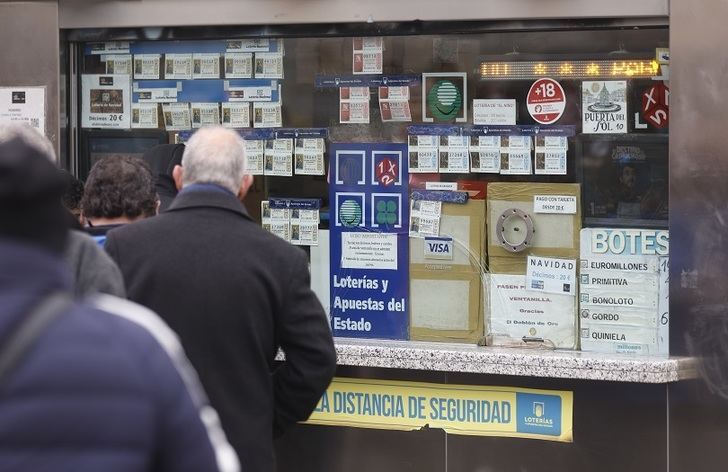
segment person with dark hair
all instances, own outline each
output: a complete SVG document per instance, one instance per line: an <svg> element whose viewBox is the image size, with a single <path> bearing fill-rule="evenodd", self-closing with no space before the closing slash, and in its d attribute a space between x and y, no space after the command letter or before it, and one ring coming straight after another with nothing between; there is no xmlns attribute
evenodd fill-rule
<svg viewBox="0 0 728 472"><path fill-rule="evenodd" d="M84 192L84 183L67 171L63 169L60 170L62 176L66 182L66 190L62 198L63 205L75 218L78 224L78 229L82 229L84 223L81 211L81 202Z"/></svg>
<svg viewBox="0 0 728 472"><path fill-rule="evenodd" d="M78 209L83 191L83 184L77 179L65 170L58 170L59 177L64 186L64 191L61 200L65 209L63 213L67 226L70 230L67 235L63 256L71 271L75 296L82 297L99 293L104 293L121 297L127 297L121 272L114 262L105 252L89 235L84 232L79 220L72 212ZM19 139L46 158L55 165L55 152L49 140L31 127L17 125L0 125L0 144L14 139Z"/></svg>
<svg viewBox="0 0 728 472"><path fill-rule="evenodd" d="M82 213L88 225L87 230L102 247L105 243L107 232L121 225L156 215L159 207L159 202L155 189L152 173L148 165L142 159L130 156L121 155L101 159L92 168L87 179L81 204Z"/></svg>
<svg viewBox="0 0 728 472"><path fill-rule="evenodd" d="M155 182L155 186L160 202L159 212L165 211L170 205L176 196L178 192L173 176L173 171L175 167L181 165L183 155L185 148L185 144L161 144L153 147L146 151L143 158L150 166Z"/></svg>
<svg viewBox="0 0 728 472"><path fill-rule="evenodd" d="M133 303L106 294L84 304L73 301L70 273L61 256L68 236L67 210L61 206L65 183L52 159L53 151L44 150L45 138L29 127L0 127L0 340L0 470L46 471L51 470L125 472L188 472L239 471L239 462L219 426L217 414L208 404L195 373L171 330L151 311Z"/></svg>

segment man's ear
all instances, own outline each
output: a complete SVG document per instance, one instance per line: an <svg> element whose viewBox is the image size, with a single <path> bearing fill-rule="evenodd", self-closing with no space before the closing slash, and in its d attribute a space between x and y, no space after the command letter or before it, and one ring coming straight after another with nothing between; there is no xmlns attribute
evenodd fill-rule
<svg viewBox="0 0 728 472"><path fill-rule="evenodd" d="M243 201L253 183L254 179L253 175L247 175L247 174L243 176L240 188L238 194L238 200Z"/></svg>
<svg viewBox="0 0 728 472"><path fill-rule="evenodd" d="M180 165L176 165L173 169L172 175L177 189L179 191L182 189L183 185L183 178L184 170L182 166Z"/></svg>

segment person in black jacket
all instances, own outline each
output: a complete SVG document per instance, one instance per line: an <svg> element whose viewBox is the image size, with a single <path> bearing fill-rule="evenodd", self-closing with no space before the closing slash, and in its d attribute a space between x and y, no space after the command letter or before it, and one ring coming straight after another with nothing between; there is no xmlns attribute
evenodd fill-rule
<svg viewBox="0 0 728 472"><path fill-rule="evenodd" d="M166 211L178 192L173 176L173 171L176 166L181 165L181 160L186 145L180 143L178 144L162 144L154 146L145 152L143 158L148 164L152 172L154 178L156 191L160 201L159 212Z"/></svg>
<svg viewBox="0 0 728 472"><path fill-rule="evenodd" d="M219 411L225 433L240 456L243 469L250 471L273 471L275 466L272 438L290 425L308 417L332 378L335 368L335 351L326 315L310 286L307 258L302 250L265 231L249 217L241 201L252 182L252 176L246 174L243 141L235 131L212 127L199 130L188 140L181 166L175 169L175 177L183 187L168 210L155 217L114 229L108 235L106 249L122 270L130 299L147 306L161 315L178 334L210 397L211 404ZM285 362L276 367L275 357L279 347L285 352Z"/></svg>
<svg viewBox="0 0 728 472"><path fill-rule="evenodd" d="M72 302L72 275L61 257L68 234L67 213L61 203L64 182L53 161L53 151L48 140L27 125L0 125L0 366L0 471L23 471L184 472L239 472L239 461L220 428L217 415L210 405L173 332L153 313L144 307L106 294L84 302ZM38 321L38 310L52 295L66 300L18 358L5 351L18 340L28 319ZM8 359L15 359L7 369Z"/></svg>

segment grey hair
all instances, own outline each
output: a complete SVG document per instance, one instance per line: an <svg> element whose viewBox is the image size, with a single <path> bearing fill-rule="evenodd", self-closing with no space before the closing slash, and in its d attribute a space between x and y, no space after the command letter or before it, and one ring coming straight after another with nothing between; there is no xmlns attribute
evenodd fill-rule
<svg viewBox="0 0 728 472"><path fill-rule="evenodd" d="M56 163L56 158L54 146L49 140L36 129L25 123L12 123L8 124L0 124L0 143L6 142L16 138L23 140L25 144L35 149L47 157L51 162Z"/></svg>
<svg viewBox="0 0 728 472"><path fill-rule="evenodd" d="M216 126L202 128L193 134L186 144L185 150L182 158L183 176L183 187L195 183L212 183L217 184L237 194L240 190L246 167L246 160L244 142L238 133L232 130Z"/></svg>

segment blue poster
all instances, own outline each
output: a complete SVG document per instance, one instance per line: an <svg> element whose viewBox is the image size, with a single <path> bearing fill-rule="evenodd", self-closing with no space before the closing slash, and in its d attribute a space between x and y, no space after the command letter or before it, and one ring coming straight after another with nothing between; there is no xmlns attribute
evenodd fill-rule
<svg viewBox="0 0 728 472"><path fill-rule="evenodd" d="M407 144L330 144L330 197L331 219L330 227L331 299L331 322L334 336L366 338L408 339L409 310L408 235L408 167L406 163Z"/></svg>

